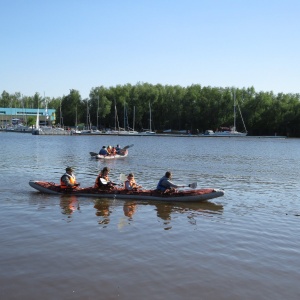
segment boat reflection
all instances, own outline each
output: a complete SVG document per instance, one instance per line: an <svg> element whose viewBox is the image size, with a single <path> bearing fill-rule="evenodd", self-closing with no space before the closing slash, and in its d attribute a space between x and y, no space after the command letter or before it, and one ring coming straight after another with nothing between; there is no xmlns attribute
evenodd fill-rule
<svg viewBox="0 0 300 300"><path fill-rule="evenodd" d="M120 215L119 209L122 204L123 208L123 217L119 223L122 222L118 226L123 229L124 224L129 224L134 221L134 218L138 212L138 207L142 208L143 206L147 206L151 205L156 214L159 219L163 221L164 229L168 230L172 228L171 223L172 218L176 215L181 214L186 215L187 219L190 224L195 224L195 218L198 216L212 216L218 214L218 215L222 214L223 210L223 205L217 204L211 202L191 203L178 202L174 203L156 202L129 201L121 201L111 202L111 200L105 200L101 199L96 201L94 207L96 210L96 216L100 217L98 224L107 226L110 223L114 210L116 214L116 218L121 216Z"/></svg>

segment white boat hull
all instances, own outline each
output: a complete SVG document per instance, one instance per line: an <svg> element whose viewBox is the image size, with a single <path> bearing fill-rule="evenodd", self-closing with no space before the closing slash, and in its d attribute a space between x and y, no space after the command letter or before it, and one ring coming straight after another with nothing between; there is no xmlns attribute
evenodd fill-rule
<svg viewBox="0 0 300 300"><path fill-rule="evenodd" d="M96 155L92 155L90 156L96 159L101 159L106 160L117 159L124 158L128 156L128 151L127 151L123 154L125 155L118 155L120 154L106 156L98 154Z"/></svg>

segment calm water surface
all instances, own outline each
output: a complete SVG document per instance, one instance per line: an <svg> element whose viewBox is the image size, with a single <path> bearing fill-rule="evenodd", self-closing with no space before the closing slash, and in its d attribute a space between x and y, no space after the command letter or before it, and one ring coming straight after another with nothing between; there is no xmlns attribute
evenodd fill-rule
<svg viewBox="0 0 300 300"><path fill-rule="evenodd" d="M0 139L1 200L0 205L0 299L226 299L300 299L300 249L299 236L300 208L299 199L300 189L299 180L300 140L294 139L221 138L78 136L34 136L27 134L1 132ZM51 196L38 193L27 184L30 179L57 182L68 165L75 167L77 179L83 187L92 185L99 170L104 166L111 167L111 178L118 182L121 173L134 172L138 182L146 188L154 188L159 178L168 170L172 171L176 182L185 184L197 181L199 187L212 187L225 189L225 196L203 203L194 204L178 203L174 204ZM126 158L105 163L90 158L89 151L97 151L104 145L116 145L118 142L122 146L134 144Z"/></svg>

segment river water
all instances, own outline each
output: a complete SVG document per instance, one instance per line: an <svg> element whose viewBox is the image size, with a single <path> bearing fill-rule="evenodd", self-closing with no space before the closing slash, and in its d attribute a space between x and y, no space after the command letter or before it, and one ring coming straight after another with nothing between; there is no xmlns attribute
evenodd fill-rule
<svg viewBox="0 0 300 300"><path fill-rule="evenodd" d="M299 179L300 143L299 139L182 137L126 136L34 136L29 134L0 132L1 199L0 204L0 299L206 299L300 299L300 244L299 239L300 205L299 201L300 189ZM100 169L106 166L111 168L111 179L118 181L121 173L133 172L138 182L146 188L154 188L167 169L173 171L173 181L179 184L198 183L198 187L224 188L225 196L202 203L178 203L174 204L67 197L40 194L28 185L30 179L58 182L66 166L74 166L77 180L84 186L92 185ZM107 162L98 161L90 158L89 151L97 152L103 145L117 145L123 146L134 144L126 158Z"/></svg>

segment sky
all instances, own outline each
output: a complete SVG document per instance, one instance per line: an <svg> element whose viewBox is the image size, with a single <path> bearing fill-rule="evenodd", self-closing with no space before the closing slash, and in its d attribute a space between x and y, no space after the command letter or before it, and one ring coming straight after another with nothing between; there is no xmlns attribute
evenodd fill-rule
<svg viewBox="0 0 300 300"><path fill-rule="evenodd" d="M109 87L119 85L143 83L188 86L198 83L202 86L248 88L253 86L256 92L293 93L300 93L300 0L94 0L0 0L0 93L5 91L11 94L18 92L25 96L32 96L36 93L48 97L62 97L69 94L71 89L78 90L83 99L88 98L91 89L100 86Z"/></svg>

